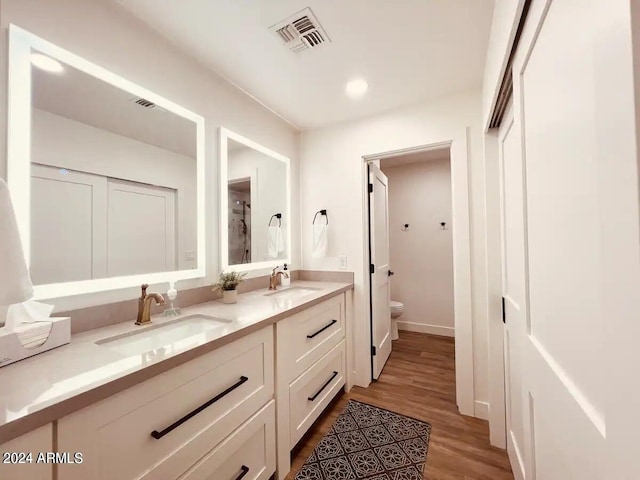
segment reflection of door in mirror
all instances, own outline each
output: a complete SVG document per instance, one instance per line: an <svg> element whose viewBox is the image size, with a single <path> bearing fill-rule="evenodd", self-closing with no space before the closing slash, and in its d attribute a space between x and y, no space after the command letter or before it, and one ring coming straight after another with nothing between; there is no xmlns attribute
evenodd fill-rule
<svg viewBox="0 0 640 480"><path fill-rule="evenodd" d="M175 254L176 250L175 217L176 190L133 182L127 182L103 176L32 164L32 239L31 276L34 284L46 284L134 274L176 270ZM150 212L154 212L154 221L139 221L147 216Z"/></svg>
<svg viewBox="0 0 640 480"><path fill-rule="evenodd" d="M229 222L228 228L229 256L228 260L230 265L246 263L251 263L251 182L250 178L229 180L228 191L228 206L229 210L228 214Z"/></svg>
<svg viewBox="0 0 640 480"><path fill-rule="evenodd" d="M196 126L193 122L66 64L61 64L61 70L50 72L32 66L31 195L31 273L35 285L192 269L197 268Z"/></svg>

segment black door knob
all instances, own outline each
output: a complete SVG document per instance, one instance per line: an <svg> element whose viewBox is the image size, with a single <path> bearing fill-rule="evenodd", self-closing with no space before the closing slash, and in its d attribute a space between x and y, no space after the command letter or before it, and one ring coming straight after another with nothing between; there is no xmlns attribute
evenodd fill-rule
<svg viewBox="0 0 640 480"><path fill-rule="evenodd" d="M390 270L388 270L388 276L390 277L394 275L394 272Z"/></svg>

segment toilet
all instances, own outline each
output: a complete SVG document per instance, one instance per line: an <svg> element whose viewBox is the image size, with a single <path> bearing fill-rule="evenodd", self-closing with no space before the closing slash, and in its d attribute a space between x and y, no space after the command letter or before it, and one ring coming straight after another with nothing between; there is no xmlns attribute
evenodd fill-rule
<svg viewBox="0 0 640 480"><path fill-rule="evenodd" d="M391 300L390 304L391 316L391 330L392 340L396 340L399 339L398 327L397 322L397 318L401 316L403 312L404 307L403 303L396 301Z"/></svg>

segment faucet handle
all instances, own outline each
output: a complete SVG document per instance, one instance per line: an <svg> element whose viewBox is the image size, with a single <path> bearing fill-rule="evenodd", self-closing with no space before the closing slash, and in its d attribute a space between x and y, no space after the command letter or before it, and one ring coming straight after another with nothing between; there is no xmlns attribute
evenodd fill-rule
<svg viewBox="0 0 640 480"><path fill-rule="evenodd" d="M142 284L141 287L141 298L144 298L146 295L146 291L149 285L147 284Z"/></svg>

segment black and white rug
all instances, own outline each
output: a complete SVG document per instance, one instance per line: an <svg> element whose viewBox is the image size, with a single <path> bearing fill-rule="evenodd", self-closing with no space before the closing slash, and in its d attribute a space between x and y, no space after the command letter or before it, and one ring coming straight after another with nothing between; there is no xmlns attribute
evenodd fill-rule
<svg viewBox="0 0 640 480"><path fill-rule="evenodd" d="M427 423L361 402L350 400L327 434L321 440L294 479L297 480L423 480L422 474L427 455L431 426Z"/></svg>

